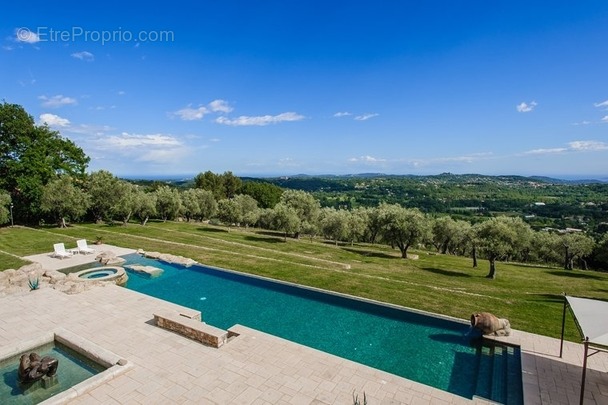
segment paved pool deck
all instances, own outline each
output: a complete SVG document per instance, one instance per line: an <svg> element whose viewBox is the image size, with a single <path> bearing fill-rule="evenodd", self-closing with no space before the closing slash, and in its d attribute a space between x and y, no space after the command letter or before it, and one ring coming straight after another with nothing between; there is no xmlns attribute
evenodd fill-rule
<svg viewBox="0 0 608 405"><path fill-rule="evenodd" d="M117 256L122 256L128 254L135 253L136 250L105 244L98 245L89 245L88 247L94 250L94 253L84 254L77 253L76 249L65 249L68 251L73 252L72 256L61 259L53 256L53 252L27 256L23 258L32 262L37 262L41 264L43 269L48 270L60 270L66 268L73 267L95 262L95 258L99 253L109 251L113 252Z"/></svg>
<svg viewBox="0 0 608 405"><path fill-rule="evenodd" d="M63 328L115 353L133 365L129 370L72 400L72 404L353 404L353 392L361 397L365 391L369 405L410 404L485 404L490 402L478 399L470 400L369 367L239 325L230 329L240 335L217 350L153 325L153 313L160 311L184 311L183 307L114 285L105 285L71 296L50 288L14 294L0 298L0 347L10 347L58 328ZM506 342L521 345L525 404L579 404L583 345L565 342L564 358L559 358L559 340L514 330ZM584 404L608 405L608 354L601 352L589 358ZM68 263L71 258L61 261L66 268Z"/></svg>

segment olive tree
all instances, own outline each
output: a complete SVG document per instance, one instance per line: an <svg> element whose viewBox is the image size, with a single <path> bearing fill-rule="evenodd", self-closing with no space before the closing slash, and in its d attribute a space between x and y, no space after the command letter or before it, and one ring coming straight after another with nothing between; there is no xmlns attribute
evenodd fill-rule
<svg viewBox="0 0 608 405"><path fill-rule="evenodd" d="M298 238L302 228L306 228L310 224L316 224L320 210L320 204L318 200L316 200L312 194L299 190L287 190L281 195L280 203L292 209L296 214L299 220L298 227L293 233L296 238Z"/></svg>
<svg viewBox="0 0 608 405"><path fill-rule="evenodd" d="M280 202L273 208L272 225L272 229L284 232L284 237L286 242L288 234L294 234L299 231L302 227L301 221L297 211L292 207L284 203Z"/></svg>
<svg viewBox="0 0 608 405"><path fill-rule="evenodd" d="M87 183L87 187L91 200L91 211L96 222L100 223L105 220L111 220L113 215L112 210L119 202L123 190L120 187L120 180L107 170L100 170L90 174Z"/></svg>
<svg viewBox="0 0 608 405"><path fill-rule="evenodd" d="M331 206L321 209L319 222L321 231L326 238L331 238L334 242L337 247L339 240L343 240L347 237L348 213L343 210L337 210Z"/></svg>
<svg viewBox="0 0 608 405"><path fill-rule="evenodd" d="M573 263L575 258L577 258L581 261L583 270L587 270L587 266L586 257L592 253L595 243L592 238L582 233L569 233L561 236L561 242L564 250L564 269L571 270L574 268Z"/></svg>
<svg viewBox="0 0 608 405"><path fill-rule="evenodd" d="M505 216L499 216L479 223L474 226L476 233L476 244L479 251L489 262L490 268L487 278L496 279L496 260L506 257L513 252L514 247L518 245L518 227L513 219Z"/></svg>
<svg viewBox="0 0 608 405"><path fill-rule="evenodd" d="M381 214L383 225L382 233L385 240L392 245L398 247L401 253L403 259L407 259L407 252L410 247L424 241L428 238L430 231L428 221L424 214L416 208L404 208L397 204L390 205L386 204L381 207Z"/></svg>
<svg viewBox="0 0 608 405"><path fill-rule="evenodd" d="M120 180L117 184L116 190L119 197L115 204L111 209L113 216L117 216L122 222L125 227L139 206L138 198L140 194L137 192L138 186L128 182Z"/></svg>
<svg viewBox="0 0 608 405"><path fill-rule="evenodd" d="M156 215L157 211L157 198L156 193L147 193L140 189L136 189L134 198L136 202L136 206L134 211L134 215L139 219L142 226L146 225L150 217Z"/></svg>
<svg viewBox="0 0 608 405"><path fill-rule="evenodd" d="M74 185L72 178L66 175L53 180L43 187L40 203L40 208L42 211L50 214L60 227L64 228L67 226L66 219L71 220L76 220L86 213L90 203L90 197L83 191Z"/></svg>
<svg viewBox="0 0 608 405"><path fill-rule="evenodd" d="M174 219L179 214L181 207L181 200L179 192L176 190L166 185L159 187L156 191L156 209L162 220L165 221L168 219Z"/></svg>

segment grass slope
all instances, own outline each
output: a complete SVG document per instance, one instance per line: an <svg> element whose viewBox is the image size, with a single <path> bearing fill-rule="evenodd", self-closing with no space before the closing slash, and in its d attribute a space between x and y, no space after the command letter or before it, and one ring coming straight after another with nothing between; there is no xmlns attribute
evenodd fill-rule
<svg viewBox="0 0 608 405"><path fill-rule="evenodd" d="M89 224L62 229L54 228L0 228L0 269L20 266L23 262L11 255L22 256L50 251L53 243L64 242L67 248L74 247L76 239L83 238L93 242L100 235L107 244L165 252L191 257L201 263L260 275L466 319L474 312L487 311L509 319L514 328L553 337L560 337L563 294L608 300L608 274L595 272L567 271L555 268L542 268L509 263L498 263L496 280L487 280L488 262L480 259L478 268L472 268L471 259L437 254L423 251L411 252L419 255L419 260L404 260L399 258L399 252L382 245L359 244L334 246L333 242L305 239L284 241L281 235L266 231L221 228L197 223L153 222L144 227L138 225L116 226ZM571 320L568 326L568 338L575 341L580 339Z"/></svg>

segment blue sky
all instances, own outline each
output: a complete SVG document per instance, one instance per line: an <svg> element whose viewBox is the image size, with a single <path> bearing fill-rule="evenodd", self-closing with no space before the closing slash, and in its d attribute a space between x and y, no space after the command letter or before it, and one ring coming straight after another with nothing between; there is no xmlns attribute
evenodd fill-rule
<svg viewBox="0 0 608 405"><path fill-rule="evenodd" d="M150 3L102 2L90 5L62 3L12 2L4 6L0 27L0 99L22 105L40 123L44 122L81 146L91 158L90 170L106 169L117 175L176 175L230 171L240 175L337 174L372 172L407 174L467 173L605 177L608 172L608 2L603 0L534 2L442 1L236 1L177 3L171 8Z"/></svg>

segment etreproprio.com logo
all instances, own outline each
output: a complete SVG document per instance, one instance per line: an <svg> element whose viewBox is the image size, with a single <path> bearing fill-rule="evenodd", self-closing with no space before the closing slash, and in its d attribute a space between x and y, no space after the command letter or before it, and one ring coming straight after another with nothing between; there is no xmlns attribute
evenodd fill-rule
<svg viewBox="0 0 608 405"><path fill-rule="evenodd" d="M110 43L147 42L174 42L174 32L170 30L142 30L135 32L129 30L125 30L120 27L114 30L89 30L82 27L76 26L66 29L56 29L49 27L41 26L34 29L23 27L16 29L16 37L18 41L27 43L50 42L75 42L79 41L99 43L103 45Z"/></svg>

